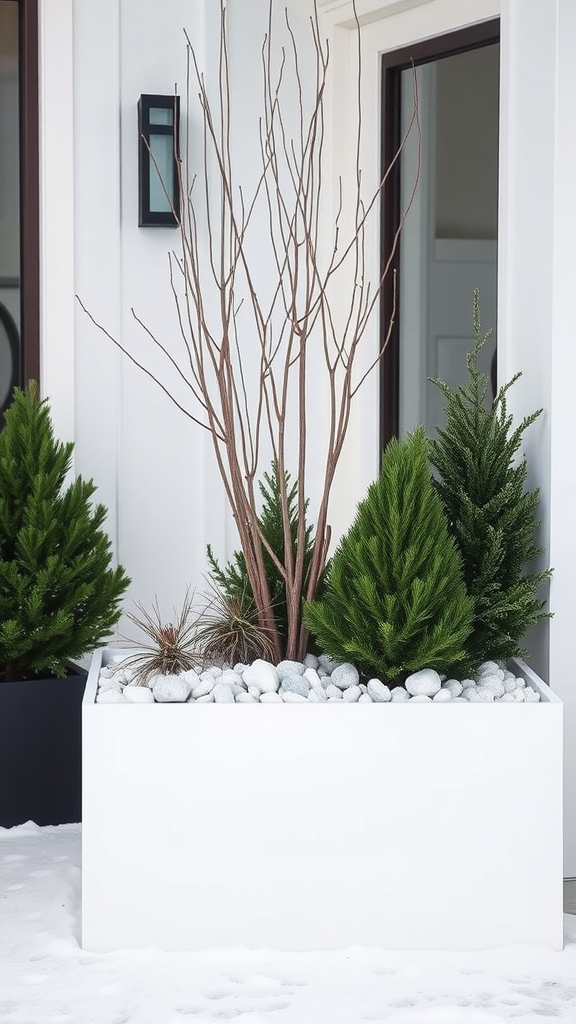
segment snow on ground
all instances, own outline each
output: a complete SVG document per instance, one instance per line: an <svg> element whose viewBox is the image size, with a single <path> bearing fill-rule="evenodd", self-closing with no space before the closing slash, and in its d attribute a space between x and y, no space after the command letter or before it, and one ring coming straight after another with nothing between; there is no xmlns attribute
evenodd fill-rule
<svg viewBox="0 0 576 1024"><path fill-rule="evenodd" d="M520 946L479 953L402 953L356 947L338 952L283 953L272 950L211 949L198 953L165 953L155 948L98 955L80 950L80 898L81 828L76 825L40 828L32 823L10 830L0 829L0 1022L7 1024L215 1024L237 1019L238 1024L355 1024L384 1021L388 1024L499 1024L510 1021L533 1024L551 1020L563 1024L576 1023L576 917L565 916L565 950L559 954L545 947Z"/></svg>

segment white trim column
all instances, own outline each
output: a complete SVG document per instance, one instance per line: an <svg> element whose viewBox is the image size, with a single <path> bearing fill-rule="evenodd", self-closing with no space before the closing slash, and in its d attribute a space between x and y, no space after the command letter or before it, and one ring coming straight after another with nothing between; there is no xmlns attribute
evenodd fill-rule
<svg viewBox="0 0 576 1024"><path fill-rule="evenodd" d="M549 597L554 616L548 627L539 630L533 644L536 666L565 703L565 876L576 876L576 689L573 682L574 584L576 577L576 545L574 541L574 509L576 505L576 478L572 464L576 431L574 423L574 383L576 379L576 346L574 338L574 283L576 279L576 204L573 197L576 178L576 67L572 56L576 38L576 11L571 0L504 0L502 14L501 201L499 307L499 369L501 381L520 368L525 375L510 393L510 407L517 418L541 406L545 412L525 436L532 484L541 487L541 541L547 548L542 563L555 567Z"/></svg>

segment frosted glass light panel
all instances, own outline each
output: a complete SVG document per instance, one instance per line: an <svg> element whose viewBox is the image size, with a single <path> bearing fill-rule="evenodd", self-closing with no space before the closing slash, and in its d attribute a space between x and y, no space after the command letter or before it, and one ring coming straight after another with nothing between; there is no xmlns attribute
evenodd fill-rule
<svg viewBox="0 0 576 1024"><path fill-rule="evenodd" d="M180 202L178 172L179 146L179 96L141 95L138 105L139 156L139 226L177 226L180 214Z"/></svg>

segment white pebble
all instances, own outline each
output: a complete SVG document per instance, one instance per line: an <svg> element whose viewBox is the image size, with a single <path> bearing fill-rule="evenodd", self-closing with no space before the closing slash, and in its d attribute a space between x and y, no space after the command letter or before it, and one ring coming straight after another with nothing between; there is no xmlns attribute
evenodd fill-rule
<svg viewBox="0 0 576 1024"><path fill-rule="evenodd" d="M540 701L540 695L534 688L530 686L526 686L524 690L525 698L525 702L536 702Z"/></svg>
<svg viewBox="0 0 576 1024"><path fill-rule="evenodd" d="M308 695L308 699L310 699L321 702L325 702L327 699L326 691L321 684L311 688Z"/></svg>
<svg viewBox="0 0 576 1024"><path fill-rule="evenodd" d="M441 680L439 674L433 669L426 668L419 671L408 676L404 685L409 694L413 696L427 696L431 697L441 689Z"/></svg>
<svg viewBox="0 0 576 1024"><path fill-rule="evenodd" d="M248 685L248 693L252 696L259 701L261 693L260 689L256 686ZM274 691L269 691L272 692Z"/></svg>
<svg viewBox="0 0 576 1024"><path fill-rule="evenodd" d="M304 678L308 680L310 686L321 686L321 683L319 675L315 668L307 667L304 672Z"/></svg>
<svg viewBox="0 0 576 1024"><path fill-rule="evenodd" d="M342 699L342 691L338 687L331 683L326 687L326 695L328 699Z"/></svg>
<svg viewBox="0 0 576 1024"><path fill-rule="evenodd" d="M148 687L142 686L127 685L124 689L123 694L125 698L133 703L154 703L154 696L152 692Z"/></svg>
<svg viewBox="0 0 576 1024"><path fill-rule="evenodd" d="M357 702L362 694L359 684L348 688L343 691L343 700L349 702Z"/></svg>
<svg viewBox="0 0 576 1024"><path fill-rule="evenodd" d="M491 674L499 671L499 666L497 662L493 661L487 661L482 663L479 667L478 671L478 675L489 673Z"/></svg>
<svg viewBox="0 0 576 1024"><path fill-rule="evenodd" d="M275 666L269 662L262 659L257 659L243 672L243 680L248 687L248 693L252 686L257 687L260 693L267 692L277 691L279 686L279 676Z"/></svg>
<svg viewBox="0 0 576 1024"><path fill-rule="evenodd" d="M484 702L490 702L494 701L495 697L495 692L490 688L482 685L478 687L477 693L479 698Z"/></svg>
<svg viewBox="0 0 576 1024"><path fill-rule="evenodd" d="M432 698L426 694L421 693L411 696L411 702L432 702Z"/></svg>
<svg viewBox="0 0 576 1024"><path fill-rule="evenodd" d="M208 676L208 677L199 680L197 685L193 687L192 692L193 699L198 699L212 692L216 682L213 677Z"/></svg>
<svg viewBox="0 0 576 1024"><path fill-rule="evenodd" d="M374 702L389 702L392 698L392 694L389 687L380 680L375 678L369 680L367 687L367 692Z"/></svg>
<svg viewBox="0 0 576 1024"><path fill-rule="evenodd" d="M372 698L368 692L366 692L361 695L358 702L360 703L367 702L373 702Z"/></svg>
<svg viewBox="0 0 576 1024"><path fill-rule="evenodd" d="M99 682L98 689L100 693L109 692L107 691L115 690L120 693L122 692L122 688L119 682L113 677L111 678L100 678Z"/></svg>
<svg viewBox="0 0 576 1024"><path fill-rule="evenodd" d="M122 693L115 689L105 691L99 694L96 699L96 703L128 703L127 699L123 695Z"/></svg>
<svg viewBox="0 0 576 1024"><path fill-rule="evenodd" d="M283 699L281 695L276 691L264 691L260 696L260 702L265 703L281 703Z"/></svg>
<svg viewBox="0 0 576 1024"><path fill-rule="evenodd" d="M493 691L495 697L499 697L503 695L505 691L505 686L503 680L495 674L486 673L480 677L478 683L479 689L487 688Z"/></svg>
<svg viewBox="0 0 576 1024"><path fill-rule="evenodd" d="M293 691L287 690L282 695L281 699L285 702L306 702L308 698L300 694Z"/></svg>
<svg viewBox="0 0 576 1024"><path fill-rule="evenodd" d="M400 686L395 686L391 691L391 702L404 702L410 700L410 696L404 687Z"/></svg>
<svg viewBox="0 0 576 1024"><path fill-rule="evenodd" d="M231 703L235 701L235 696L231 687L227 684L217 682L213 691L215 703Z"/></svg>
<svg viewBox="0 0 576 1024"><path fill-rule="evenodd" d="M171 703L173 702L182 703L186 702L191 692L190 684L180 675L171 674L157 677L153 687L154 699L160 703Z"/></svg>
<svg viewBox="0 0 576 1024"><path fill-rule="evenodd" d="M450 702L452 699L452 695L449 689L443 686L433 697L433 702Z"/></svg>
<svg viewBox="0 0 576 1024"><path fill-rule="evenodd" d="M463 688L462 683L455 679L449 679L442 683L442 688L449 691L452 698L459 697L462 693Z"/></svg>
<svg viewBox="0 0 576 1024"><path fill-rule="evenodd" d="M257 701L255 697L243 690L243 691L236 694L235 698L235 702L240 703L256 703Z"/></svg>
<svg viewBox="0 0 576 1024"><path fill-rule="evenodd" d="M209 693L201 696L196 699L196 703L203 703L214 702L215 699L213 690Z"/></svg>

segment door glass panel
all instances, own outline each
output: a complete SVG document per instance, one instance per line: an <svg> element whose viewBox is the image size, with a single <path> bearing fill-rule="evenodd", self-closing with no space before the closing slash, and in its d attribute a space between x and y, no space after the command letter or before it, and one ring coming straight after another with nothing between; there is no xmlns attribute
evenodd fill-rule
<svg viewBox="0 0 576 1024"><path fill-rule="evenodd" d="M399 422L400 434L423 422L430 436L443 421L444 400L440 391L428 382L428 377L439 377L453 387L466 381L465 357L473 343L472 314L473 290L479 288L483 330L495 332L481 353L480 368L490 374L496 344L497 272L497 222L499 46L492 44L430 62L402 72L402 122L407 125L413 113L415 73L418 81L418 103L422 132L421 164L418 188L402 233L399 280L400 368ZM401 203L405 209L417 171L418 147L414 132L401 157Z"/></svg>
<svg viewBox="0 0 576 1024"><path fill-rule="evenodd" d="M15 0L0 0L0 412L4 408L18 379L20 355L20 239L19 74L18 4Z"/></svg>

